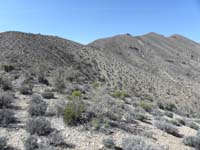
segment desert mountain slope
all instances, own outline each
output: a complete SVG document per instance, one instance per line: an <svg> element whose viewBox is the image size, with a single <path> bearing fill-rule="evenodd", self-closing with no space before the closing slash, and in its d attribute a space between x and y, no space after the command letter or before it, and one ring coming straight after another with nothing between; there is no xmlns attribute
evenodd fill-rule
<svg viewBox="0 0 200 150"><path fill-rule="evenodd" d="M130 93L145 99L172 101L176 103L181 113L183 109L188 114L194 112L198 112L200 108L200 104L198 102L200 97L199 93L200 71L199 66L200 50L200 46L199 44L179 35L174 35L168 38L152 32L142 36L133 36L129 34L119 35L113 37L97 40L87 45L83 45L67 40L58 37L38 35L18 32L6 32L4 33L0 33L0 58L1 62L8 62L23 67L30 67L42 62L54 69L61 66L66 68L71 67L79 71L84 78L85 81L90 80L95 81L99 80L104 81L113 88L120 88L125 89Z"/></svg>
<svg viewBox="0 0 200 150"><path fill-rule="evenodd" d="M98 76L96 72L98 68L91 65L91 61L88 57L86 48L82 45L78 43L68 40L53 36L46 36L38 34L34 34L18 32L5 32L0 34L0 62L3 63L7 62L7 63L24 68L30 68L38 65L42 63L46 64L49 68L54 69L60 67L71 67L80 70L82 74L86 77L91 78L95 78Z"/></svg>
<svg viewBox="0 0 200 150"><path fill-rule="evenodd" d="M118 73L115 73L119 80L123 82L122 85L127 85L135 90L136 94L138 92L141 97L142 93L148 97L151 95L155 98L167 100L175 100L175 102L181 105L182 109L186 110L191 111L198 108L199 90L198 90L200 78L199 77L200 70L199 67L200 49L200 45L184 37L179 35L175 35L169 38L155 33L149 33L142 36L137 36L135 37L129 34L114 36L114 37L97 40L88 45L94 48L98 48L102 50L107 58L109 57L110 63L114 63L111 68L115 66L114 72L118 71ZM192 106L196 106L195 108Z"/></svg>
<svg viewBox="0 0 200 150"><path fill-rule="evenodd" d="M5 32L0 34L0 149L34 150L43 149L62 150L66 149L87 150L113 150L146 149L163 150L192 150L200 145L199 141L200 137L199 131L200 127L199 113L200 109L200 105L199 101L200 97L200 71L199 67L200 63L200 45L195 42L180 35L175 35L168 37L155 33L150 33L140 36L133 36L129 34L117 35L113 37L97 40L87 45L83 45L72 41L57 37L18 32Z"/></svg>

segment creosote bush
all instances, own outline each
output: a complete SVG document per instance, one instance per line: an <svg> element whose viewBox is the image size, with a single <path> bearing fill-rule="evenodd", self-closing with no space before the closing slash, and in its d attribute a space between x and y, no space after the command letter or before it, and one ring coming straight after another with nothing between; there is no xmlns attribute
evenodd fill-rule
<svg viewBox="0 0 200 150"><path fill-rule="evenodd" d="M54 87L55 87L57 91L62 92L64 92L62 91L66 88L65 83L65 71L62 69L60 68L56 70L54 74L53 83L54 81Z"/></svg>
<svg viewBox="0 0 200 150"><path fill-rule="evenodd" d="M34 118L27 121L26 126L26 130L31 134L36 134L40 136L50 135L49 134L54 130L51 127L51 125L49 121L42 117L37 117L39 118Z"/></svg>
<svg viewBox="0 0 200 150"><path fill-rule="evenodd" d="M2 127L6 127L10 124L15 122L16 120L14 116L14 113L11 111L7 109L0 109L0 126Z"/></svg>
<svg viewBox="0 0 200 150"><path fill-rule="evenodd" d="M65 109L64 108L63 118L64 122L69 125L75 125L81 122L81 115L84 111L84 105L81 99L77 98L74 98L69 102L68 103Z"/></svg>
<svg viewBox="0 0 200 150"><path fill-rule="evenodd" d="M36 94L32 96L31 102L30 102L28 111L30 116L40 116L45 115L46 109L47 109L47 105L45 101L44 101L40 95Z"/></svg>

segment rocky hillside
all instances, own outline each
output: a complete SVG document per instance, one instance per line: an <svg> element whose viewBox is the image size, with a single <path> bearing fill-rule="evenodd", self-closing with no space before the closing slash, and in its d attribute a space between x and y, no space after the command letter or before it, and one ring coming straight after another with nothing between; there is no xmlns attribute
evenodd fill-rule
<svg viewBox="0 0 200 150"><path fill-rule="evenodd" d="M28 33L16 32L7 32L3 33L0 33L0 62L3 63L13 64L17 67L26 68L30 68L37 65L42 63L48 65L49 68L54 69L58 67L71 67L81 70L83 76L87 77L94 80L94 78L98 77L98 68L95 63L95 60L89 58L87 50L83 45L64 39L58 37L38 35Z"/></svg>
<svg viewBox="0 0 200 150"><path fill-rule="evenodd" d="M158 34L154 33L149 33L149 34L134 37L129 34L124 35L120 35L109 38L97 40L88 45L94 48L99 48L105 55L108 59L109 63L106 63L109 68L106 68L108 72L112 70L111 75L112 80L123 82L124 87L126 84L132 91L141 96L143 95L146 97L152 97L155 99L168 100L172 100L176 102L181 108L183 110L190 114L194 111L198 112L200 107L198 102L199 100L199 71L200 45L186 38L179 35L175 35L168 38Z"/></svg>
<svg viewBox="0 0 200 150"><path fill-rule="evenodd" d="M142 36L133 36L129 34L119 35L113 37L97 40L87 45L83 45L72 41L53 36L47 36L36 34L16 32L5 32L0 34L0 150L66 150L70 149L83 150L187 150L200 150L200 113L199 115L200 105L199 101L200 95L200 72L199 68L200 62L200 44L179 35L175 35L168 37L154 33L150 33Z"/></svg>

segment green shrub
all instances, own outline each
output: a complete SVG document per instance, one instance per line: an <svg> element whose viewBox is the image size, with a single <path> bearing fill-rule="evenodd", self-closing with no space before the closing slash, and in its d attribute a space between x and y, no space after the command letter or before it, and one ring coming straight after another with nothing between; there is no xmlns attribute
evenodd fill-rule
<svg viewBox="0 0 200 150"><path fill-rule="evenodd" d="M145 111L150 112L151 112L153 108L153 104L142 101L141 103L140 101L140 105Z"/></svg>
<svg viewBox="0 0 200 150"><path fill-rule="evenodd" d="M65 83L65 74L64 70L59 68L59 70L58 68L54 74L53 83L54 81L54 87L55 87L57 91L62 92L64 92L62 91L66 88Z"/></svg>
<svg viewBox="0 0 200 150"><path fill-rule="evenodd" d="M118 98L123 99L128 96L127 92L124 90L115 90L112 94L111 92L111 96L115 97L113 98Z"/></svg>
<svg viewBox="0 0 200 150"><path fill-rule="evenodd" d="M196 147L199 142L200 144L200 139L196 138L198 137L192 136L186 136L188 137L184 137L183 143L188 146L192 147Z"/></svg>
<svg viewBox="0 0 200 150"><path fill-rule="evenodd" d="M71 101L69 102L68 103L65 109L64 108L63 118L64 122L69 125L75 125L79 123L80 123L81 117L81 115L84 111L84 106L83 102L79 99L76 98Z"/></svg>
<svg viewBox="0 0 200 150"><path fill-rule="evenodd" d="M76 90L74 90L71 95L73 97L81 97L82 95L82 93L80 91Z"/></svg>
<svg viewBox="0 0 200 150"><path fill-rule="evenodd" d="M93 88L97 89L98 88L100 87L100 83L98 82L93 82L92 84Z"/></svg>

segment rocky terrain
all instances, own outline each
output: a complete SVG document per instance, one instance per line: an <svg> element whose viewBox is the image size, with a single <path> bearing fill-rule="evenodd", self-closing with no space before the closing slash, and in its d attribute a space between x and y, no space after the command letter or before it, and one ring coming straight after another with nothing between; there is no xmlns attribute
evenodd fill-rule
<svg viewBox="0 0 200 150"><path fill-rule="evenodd" d="M5 32L0 34L0 150L7 150L11 149L24 150L63 150L67 149L84 150L183 150L200 149L200 133L199 128L200 124L199 115L200 105L199 100L200 94L199 90L200 84L199 70L200 60L200 44L195 42L180 35L175 35L168 37L154 33L150 33L140 36L133 36L129 34L119 35L109 38L99 39L87 45L83 45L72 41L57 37L18 32Z"/></svg>

